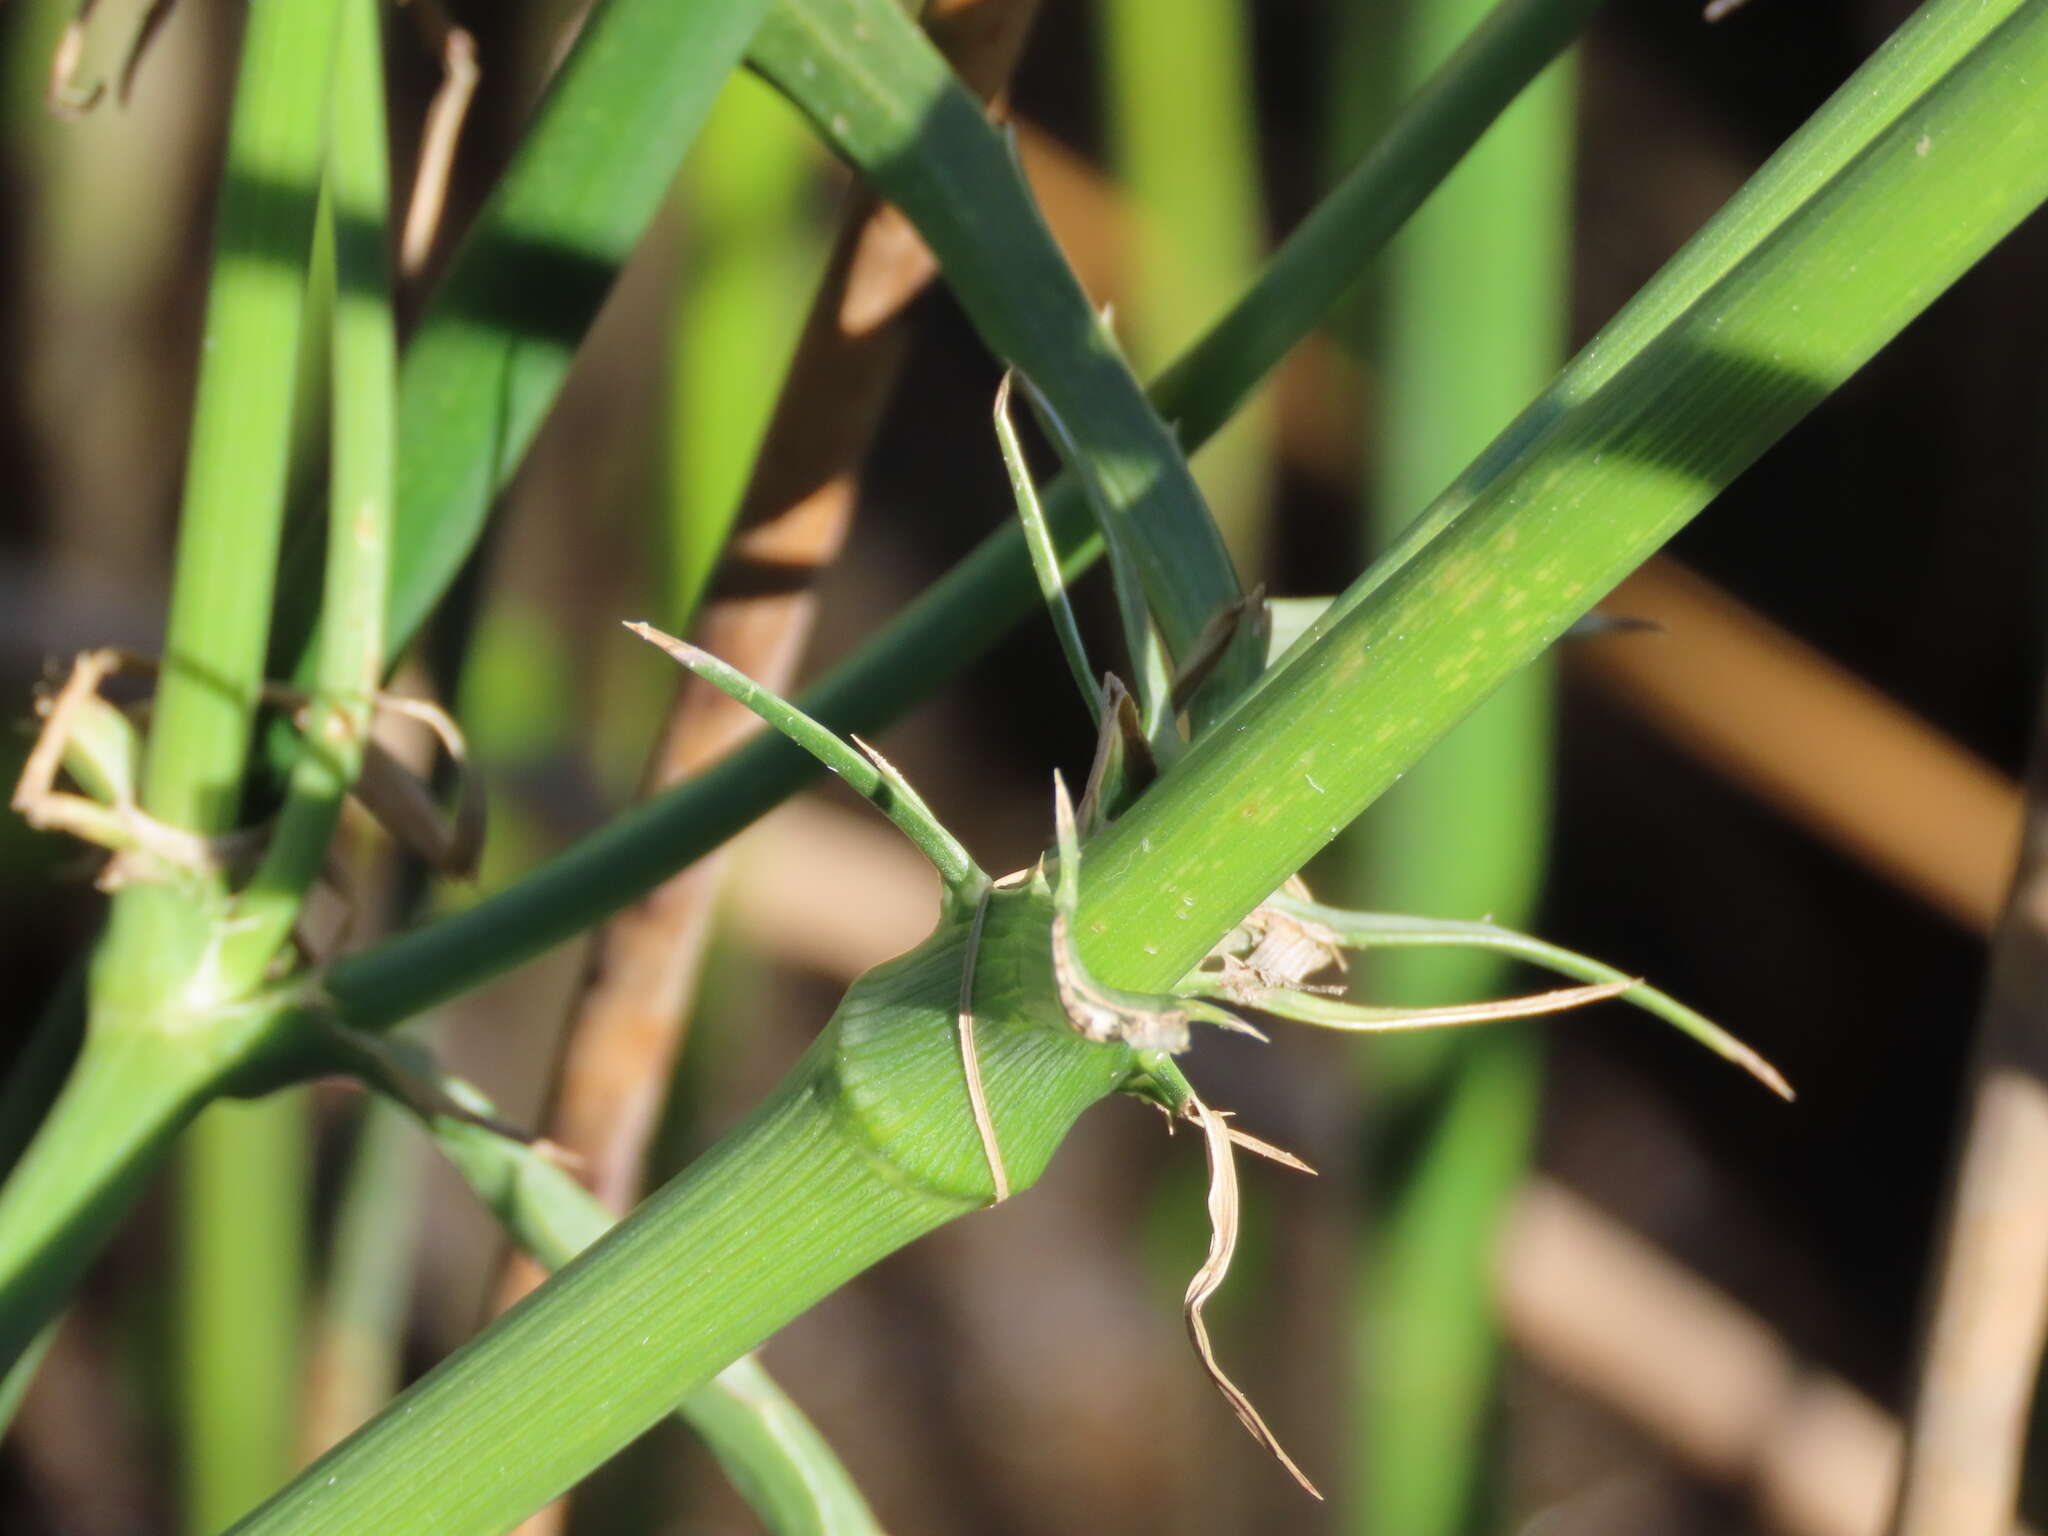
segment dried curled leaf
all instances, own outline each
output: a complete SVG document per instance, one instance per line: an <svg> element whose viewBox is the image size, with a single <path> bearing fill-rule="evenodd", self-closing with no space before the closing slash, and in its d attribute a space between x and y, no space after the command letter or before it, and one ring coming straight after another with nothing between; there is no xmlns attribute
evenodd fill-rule
<svg viewBox="0 0 2048 1536"><path fill-rule="evenodd" d="M1209 1108L1198 1096L1190 1095L1183 1111L1202 1129L1210 1174L1207 1206L1212 1230L1207 1257L1190 1282L1184 1301L1184 1315L1191 1340L1208 1376L1254 1438L1272 1454L1304 1490L1320 1500L1323 1496L1281 1445L1248 1398L1226 1375L1217 1362L1203 1317L1204 1307L1226 1278L1238 1239L1240 1210L1232 1147L1235 1137L1222 1114Z"/></svg>

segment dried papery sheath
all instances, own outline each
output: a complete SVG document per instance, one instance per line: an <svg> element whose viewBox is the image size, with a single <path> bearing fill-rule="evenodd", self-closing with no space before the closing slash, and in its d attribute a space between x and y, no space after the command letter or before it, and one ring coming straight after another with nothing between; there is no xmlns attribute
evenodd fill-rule
<svg viewBox="0 0 2048 1536"><path fill-rule="evenodd" d="M1211 1224L1211 1240L1207 1257L1190 1282L1184 1300L1184 1315L1190 1338L1207 1373L1252 1436L1273 1455L1304 1490L1319 1499L1323 1496L1281 1445L1248 1398L1223 1371L1217 1362L1203 1317L1203 1309L1226 1278L1238 1239L1240 1206L1232 1149L1233 1136L1222 1114L1209 1108L1197 1096L1189 1095L1186 1112L1202 1129L1210 1174L1207 1208Z"/></svg>
<svg viewBox="0 0 2048 1536"><path fill-rule="evenodd" d="M1355 1032L1383 1032L1455 1027L1559 1013L1625 994L1639 983L1630 980L1554 990L1542 993L1476 1003L1413 1008L1370 1006L1296 989L1233 986L1226 977L1219 980L1217 995L1281 1017L1315 1026Z"/></svg>
<svg viewBox="0 0 2048 1536"><path fill-rule="evenodd" d="M1051 964L1059 999L1073 1028L1091 1040L1120 1040L1139 1051L1175 1054L1188 1048L1190 1022L1207 1022L1263 1040L1263 1033L1214 1003L1196 996L1158 996L1125 991L1095 980L1087 973L1072 939L1072 922L1079 898L1081 854L1074 809L1062 778L1055 773L1055 811L1060 860L1054 890Z"/></svg>
<svg viewBox="0 0 2048 1536"><path fill-rule="evenodd" d="M971 922L963 956L957 1020L962 1066L974 1120L983 1145L993 1187L993 1203L999 1204L1009 1197L1009 1181L1000 1143L988 1106L981 1070L974 1021L974 989L976 965L993 888L983 892Z"/></svg>

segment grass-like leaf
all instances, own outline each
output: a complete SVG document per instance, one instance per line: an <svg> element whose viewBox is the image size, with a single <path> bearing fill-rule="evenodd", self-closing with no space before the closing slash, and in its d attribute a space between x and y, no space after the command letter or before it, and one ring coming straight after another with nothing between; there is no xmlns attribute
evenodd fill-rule
<svg viewBox="0 0 2048 1536"><path fill-rule="evenodd" d="M949 285L994 353L1017 368L1063 426L1061 448L1071 464L1085 464L1101 516L1134 529L1127 546L1169 652L1185 662L1209 620L1241 597L1236 574L1173 435L1137 383L1052 239L1009 148L927 38L892 0L781 0L757 38L750 57L879 191L908 216L938 258ZM1249 684L1261 663L1248 642L1217 667L1208 697L1220 706Z"/></svg>
<svg viewBox="0 0 2048 1536"><path fill-rule="evenodd" d="M1707 1049L1749 1072L1782 1098L1795 1097L1786 1079L1754 1050L1713 1021L1667 993L1612 966L1563 947L1484 921L1455 921L1407 915L1348 911L1282 895L1272 898L1272 905L1283 913L1327 928L1345 943L1363 950L1439 949L1475 949L1518 960L1594 985L1619 986L1617 996L1675 1027Z"/></svg>
<svg viewBox="0 0 2048 1536"><path fill-rule="evenodd" d="M387 660L411 639L475 546L492 504L522 459L623 262L657 211L689 146L767 8L767 0L610 0L594 9L550 87L524 140L468 235L406 349L401 373L398 501L386 650ZM294 570L300 602L285 616L299 628L281 632L280 670L290 669L309 609L310 570Z"/></svg>

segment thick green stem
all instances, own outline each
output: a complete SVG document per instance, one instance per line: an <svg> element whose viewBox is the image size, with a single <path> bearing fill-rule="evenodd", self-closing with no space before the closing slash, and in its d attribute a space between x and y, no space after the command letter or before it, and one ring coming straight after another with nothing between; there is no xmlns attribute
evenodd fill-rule
<svg viewBox="0 0 2048 1536"><path fill-rule="evenodd" d="M64 1303L118 1220L205 1096L211 1084L188 1073L175 1043L139 1033L109 1036L83 1054L40 1131L0 1193L0 1359L12 1363Z"/></svg>
<svg viewBox="0 0 2048 1536"><path fill-rule="evenodd" d="M992 1185L971 1115L952 1026L967 925L954 922L923 947L858 981L822 1036L783 1084L729 1137L236 1530L318 1536L414 1529L456 1534L496 1530L563 1490L781 1324L896 1247L988 1201ZM1128 1049L1087 1043L1063 1023L1048 980L1050 906L1042 890L994 896L977 964L977 1027L988 1098L1014 1183L1035 1181L1074 1118L1129 1073Z"/></svg>
<svg viewBox="0 0 2048 1536"><path fill-rule="evenodd" d="M1431 514L1404 559L1361 580L1244 704L1102 838L1091 856L1091 901L1116 921L1083 927L1082 944L1098 973L1135 985L1170 986L1236 920L1321 848L1473 706L1541 651L2048 196L2048 6L2017 11L1620 368L1591 386L1570 371L1486 453Z"/></svg>
<svg viewBox="0 0 2048 1536"><path fill-rule="evenodd" d="M682 1397L675 1410L707 1444L741 1493L774 1536L878 1536L880 1529L857 1485L822 1437L752 1355L746 1355ZM567 1264L616 1225L613 1217L578 1180L532 1149L470 1122L442 1117L428 1127L440 1148L523 1251L552 1271ZM487 1110L480 1098L472 1107Z"/></svg>

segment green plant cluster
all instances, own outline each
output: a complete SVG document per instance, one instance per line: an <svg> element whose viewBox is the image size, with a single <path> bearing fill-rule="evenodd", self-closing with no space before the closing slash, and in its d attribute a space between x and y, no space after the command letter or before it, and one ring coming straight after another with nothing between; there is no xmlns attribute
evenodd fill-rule
<svg viewBox="0 0 2048 1536"><path fill-rule="evenodd" d="M551 1280L234 1526L245 1533L497 1532L562 1492L672 1411L690 1419L777 1530L872 1529L851 1479L746 1352L872 1262L1041 1171L1079 1114L1120 1087L1183 1110L1201 1100L1137 1020L1214 1017L1219 996L1363 1028L1387 1023L1258 971L1200 999L1277 911L1344 942L1528 943L1494 931L1451 934L1269 899L1433 745L1544 649L2048 197L2048 7L2035 0L1931 0L1300 636L1270 658L1261 597L1246 594L1185 456L1223 426L1285 353L1331 314L1396 230L1586 23L1592 0L1503 0L1435 70L1201 341L1145 389L1048 233L1007 140L894 0L600 0L401 355L393 320L380 11L374 0L248 6L221 189L168 630L145 732L100 700L90 668L53 710L27 815L107 845L114 889L82 990L83 1044L53 1103L10 1091L4 1135L27 1144L0 1194L0 1341L14 1402L48 1329L144 1183L211 1105L345 1072L412 1111ZM391 1031L612 914L788 796L814 768L797 745L771 737L633 810L486 899L316 968L298 961L291 933L362 768L382 681L451 586L559 391L577 348L728 76L748 66L788 98L826 146L912 221L989 350L1020 376L1065 465L1056 484L798 703L752 700L919 838L955 896L929 942L858 980L803 1061L739 1127L615 1226L568 1176ZM1136 730L1061 626L1119 765L1048 872L994 887L888 766L845 745L923 696L1106 551L1118 578ZM1683 1005L1553 951L1538 955L1740 1053ZM294 468L329 465L319 509L292 505ZM45 1025L57 1039L77 1029L76 1003Z"/></svg>

